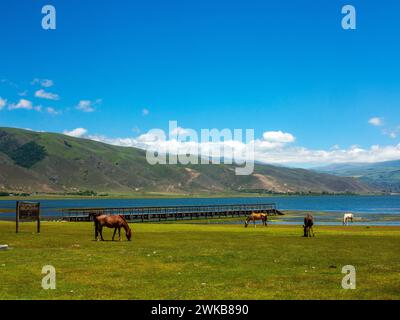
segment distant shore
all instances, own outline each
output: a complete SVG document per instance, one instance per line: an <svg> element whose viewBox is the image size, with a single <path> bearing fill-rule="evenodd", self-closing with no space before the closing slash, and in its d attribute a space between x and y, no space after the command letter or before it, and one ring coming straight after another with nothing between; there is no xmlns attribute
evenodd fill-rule
<svg viewBox="0 0 400 320"><path fill-rule="evenodd" d="M5 200L65 200L72 199L70 200L83 199L154 199L158 198L162 199L197 198L257 198L280 197L288 197L305 196L309 197L330 196L377 196L400 195L400 194L382 194L378 193L370 194L335 193L293 193L289 194L275 193L267 193L263 194L257 193L206 193L196 194L162 193L150 192L148 193L116 194L110 193L111 194L85 195L57 194L46 194L24 195L0 196L0 201Z"/></svg>

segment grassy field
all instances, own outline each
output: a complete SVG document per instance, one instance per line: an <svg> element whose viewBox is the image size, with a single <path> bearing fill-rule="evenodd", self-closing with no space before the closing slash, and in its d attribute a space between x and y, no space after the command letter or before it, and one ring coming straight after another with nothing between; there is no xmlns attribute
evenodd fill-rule
<svg viewBox="0 0 400 320"><path fill-rule="evenodd" d="M9 244L12 249L0 251L0 299L396 299L400 298L399 256L400 240L400 228L390 227L316 227L316 238L307 239L301 237L301 226L277 226L245 228L241 225L167 224L131 224L134 233L133 241L93 242L93 228L92 223L43 222L41 235L35 234L33 223L23 223L19 234L15 235L15 225L11 222L0 222L0 244ZM43 265L53 265L57 271L57 290L43 290L41 286L41 270ZM357 290L345 290L341 288L342 266L351 264L357 268ZM111 238L111 229L104 232L106 240Z"/></svg>

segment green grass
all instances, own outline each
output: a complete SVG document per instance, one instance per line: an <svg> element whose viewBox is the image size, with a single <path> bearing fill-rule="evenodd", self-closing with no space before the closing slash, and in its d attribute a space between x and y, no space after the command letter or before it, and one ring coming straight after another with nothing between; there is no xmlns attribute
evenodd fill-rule
<svg viewBox="0 0 400 320"><path fill-rule="evenodd" d="M22 223L20 234L15 234L15 225L11 222L0 222L0 244L9 244L12 249L0 251L0 299L400 299L399 265L400 228L390 227L316 227L316 238L307 239L301 237L301 226L286 226L250 227L246 229L241 225L159 224L132 224L133 241L93 242L93 228L92 223L43 222L41 235L34 233L35 228L33 223ZM57 271L57 290L43 290L41 286L41 270L43 265L53 265ZM357 290L345 290L341 288L342 265L355 265L357 272ZM111 229L104 232L106 240L111 238Z"/></svg>

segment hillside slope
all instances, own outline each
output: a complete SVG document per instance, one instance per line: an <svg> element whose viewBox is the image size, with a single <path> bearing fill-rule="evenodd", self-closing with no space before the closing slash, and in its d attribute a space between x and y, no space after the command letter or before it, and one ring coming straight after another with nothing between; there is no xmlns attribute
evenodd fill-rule
<svg viewBox="0 0 400 320"><path fill-rule="evenodd" d="M317 168L314 169L318 172L322 172L343 177L355 177L377 189L387 192L400 192L400 160L393 161L389 161L373 163L363 163L347 164L333 165Z"/></svg>
<svg viewBox="0 0 400 320"><path fill-rule="evenodd" d="M11 128L0 128L0 191L47 192L73 192L87 190L99 192L117 192L132 193L137 192L204 193L227 192L338 192L371 193L374 189L354 178L346 178L300 169L296 169L257 164L254 173L249 176L236 176L234 165L151 165L146 162L145 151L140 149L114 146L85 139L76 138L54 133L43 133Z"/></svg>

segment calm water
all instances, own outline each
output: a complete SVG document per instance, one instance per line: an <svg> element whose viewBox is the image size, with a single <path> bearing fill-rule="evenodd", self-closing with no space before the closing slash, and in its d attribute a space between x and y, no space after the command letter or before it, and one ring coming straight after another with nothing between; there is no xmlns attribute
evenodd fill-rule
<svg viewBox="0 0 400 320"><path fill-rule="evenodd" d="M278 208L283 211L288 210L300 210L315 211L316 224L340 224L344 212L354 212L357 221L353 225L400 225L400 196L287 196L288 197L244 198L214 198L172 199L93 199L51 200L41 200L42 217L61 217L59 209L63 208L84 207L114 207L147 206L190 205L225 204L258 203L276 203ZM9 212L0 212L0 218L13 218L15 210L15 201L7 200L0 200L0 211L7 211ZM299 215L292 215L279 218L279 223L296 224L301 223L303 214ZM324 214L317 214L317 211L324 211Z"/></svg>

